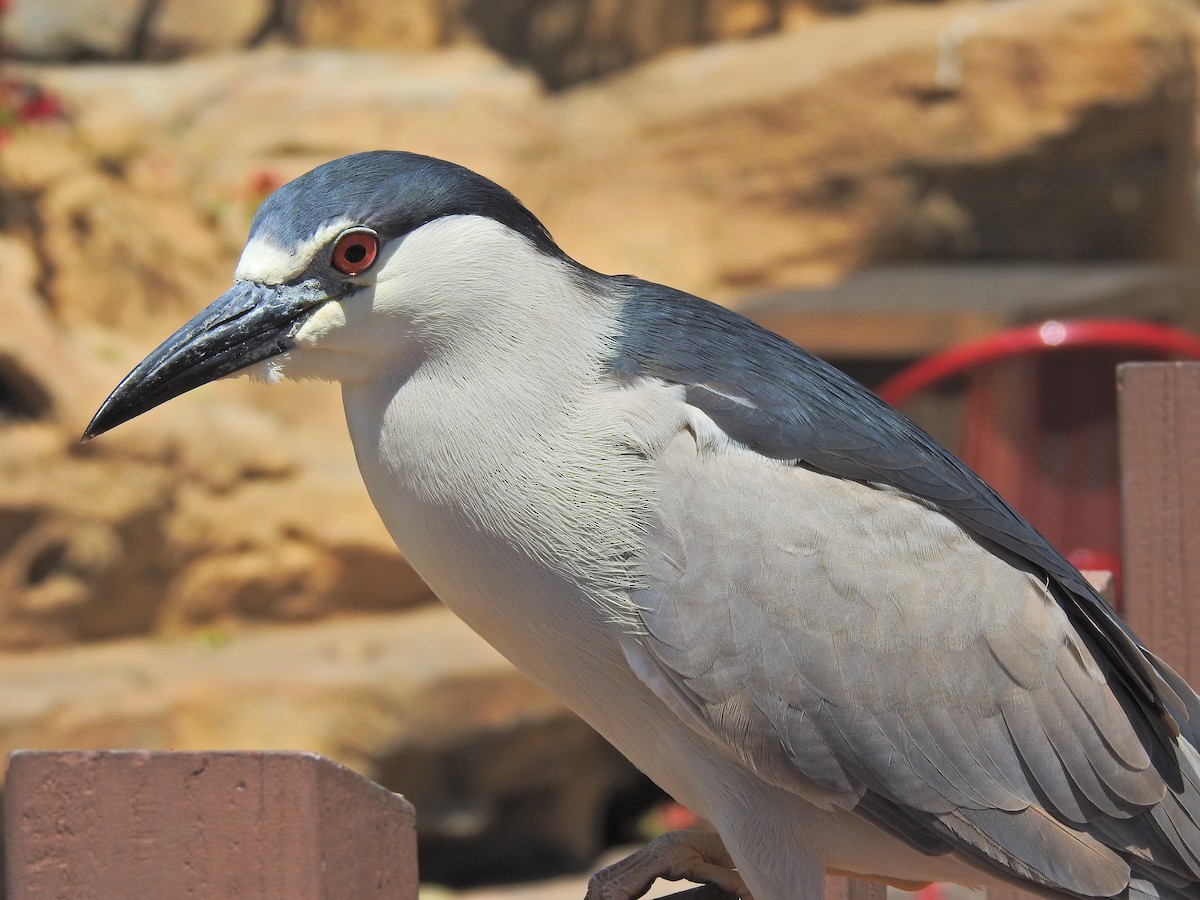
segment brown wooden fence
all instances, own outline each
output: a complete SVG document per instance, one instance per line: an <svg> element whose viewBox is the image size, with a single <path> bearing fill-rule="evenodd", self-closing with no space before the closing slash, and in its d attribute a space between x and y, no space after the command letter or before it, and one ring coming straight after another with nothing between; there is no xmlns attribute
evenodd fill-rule
<svg viewBox="0 0 1200 900"><path fill-rule="evenodd" d="M328 760L305 753L255 752L178 753L131 751L17 752L9 760L4 819L7 900L128 900L132 898L237 898L241 900L417 900L416 833L413 808L402 798ZM1119 369L1124 595L1128 620L1144 641L1195 684L1200 684L1200 363L1127 364ZM834 877L827 880L826 900L884 900L887 891L880 885ZM1032 895L1013 889L991 890L988 900L1032 900ZM697 888L675 896L692 900L718 900L719 891Z"/></svg>

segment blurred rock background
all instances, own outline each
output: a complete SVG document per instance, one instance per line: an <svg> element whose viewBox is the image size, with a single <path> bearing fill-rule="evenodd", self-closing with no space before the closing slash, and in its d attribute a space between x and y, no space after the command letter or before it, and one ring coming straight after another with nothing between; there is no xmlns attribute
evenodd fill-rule
<svg viewBox="0 0 1200 900"><path fill-rule="evenodd" d="M306 384L269 388L232 380L188 395L86 446L77 437L106 393L143 354L226 287L254 208L275 187L326 159L370 148L400 148L451 158L508 186L533 209L569 254L602 271L629 271L737 306L774 292L824 286L878 264L1121 263L1168 267L1191 286L1196 254L1196 4L1187 0L1000 0L969 2L828 0L0 0L5 65L0 82L0 747L293 747L326 753L407 794L421 811L424 874L459 883L582 867L629 829L656 793L613 752L440 608L390 544L359 483L334 387ZM1190 288L1178 318L1200 325ZM841 326L843 349L858 339Z"/></svg>

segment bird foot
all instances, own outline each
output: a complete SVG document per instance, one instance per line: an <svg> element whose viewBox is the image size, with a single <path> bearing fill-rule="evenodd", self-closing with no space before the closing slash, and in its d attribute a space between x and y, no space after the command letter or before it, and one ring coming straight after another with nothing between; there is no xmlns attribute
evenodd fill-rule
<svg viewBox="0 0 1200 900"><path fill-rule="evenodd" d="M753 900L720 839L714 832L705 830L684 830L663 834L629 856L599 871L590 878L585 900L636 900L644 895L656 879L687 880L716 886L732 897Z"/></svg>

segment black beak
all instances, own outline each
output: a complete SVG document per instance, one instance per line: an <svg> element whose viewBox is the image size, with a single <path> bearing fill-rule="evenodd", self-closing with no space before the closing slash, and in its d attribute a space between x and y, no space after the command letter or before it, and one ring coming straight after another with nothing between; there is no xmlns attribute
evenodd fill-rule
<svg viewBox="0 0 1200 900"><path fill-rule="evenodd" d="M330 299L314 281L296 285L267 286L241 281L167 339L122 380L101 406L83 434L84 440L97 436L189 390L293 349L292 336L308 312Z"/></svg>

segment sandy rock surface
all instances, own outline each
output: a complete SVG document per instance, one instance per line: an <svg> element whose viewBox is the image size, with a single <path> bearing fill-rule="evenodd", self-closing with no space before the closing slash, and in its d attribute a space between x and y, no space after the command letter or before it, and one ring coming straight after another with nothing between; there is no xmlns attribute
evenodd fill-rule
<svg viewBox="0 0 1200 900"><path fill-rule="evenodd" d="M35 293L33 258L24 244L5 237L0 242L6 327L0 338L0 650L21 650L131 635L179 631L225 620L307 620L338 612L398 609L431 601L427 590L402 560L376 518L353 468L345 465L349 439L312 442L285 430L280 420L241 404L206 400L98 441L80 445L79 436L95 403L124 370L125 345L95 342L61 327Z"/></svg>
<svg viewBox="0 0 1200 900"><path fill-rule="evenodd" d="M176 59L212 51L245 49L266 44L394 51L426 50L460 44L483 44L515 63L532 69L550 86L561 86L624 69L672 49L773 32L823 13L846 14L885 0L483 0L412 0L391 4L370 3L365 0L175 0L121 0L112 4L88 0L40 0L16 3L3 28L8 48L19 57L47 60L105 59L110 60Z"/></svg>

